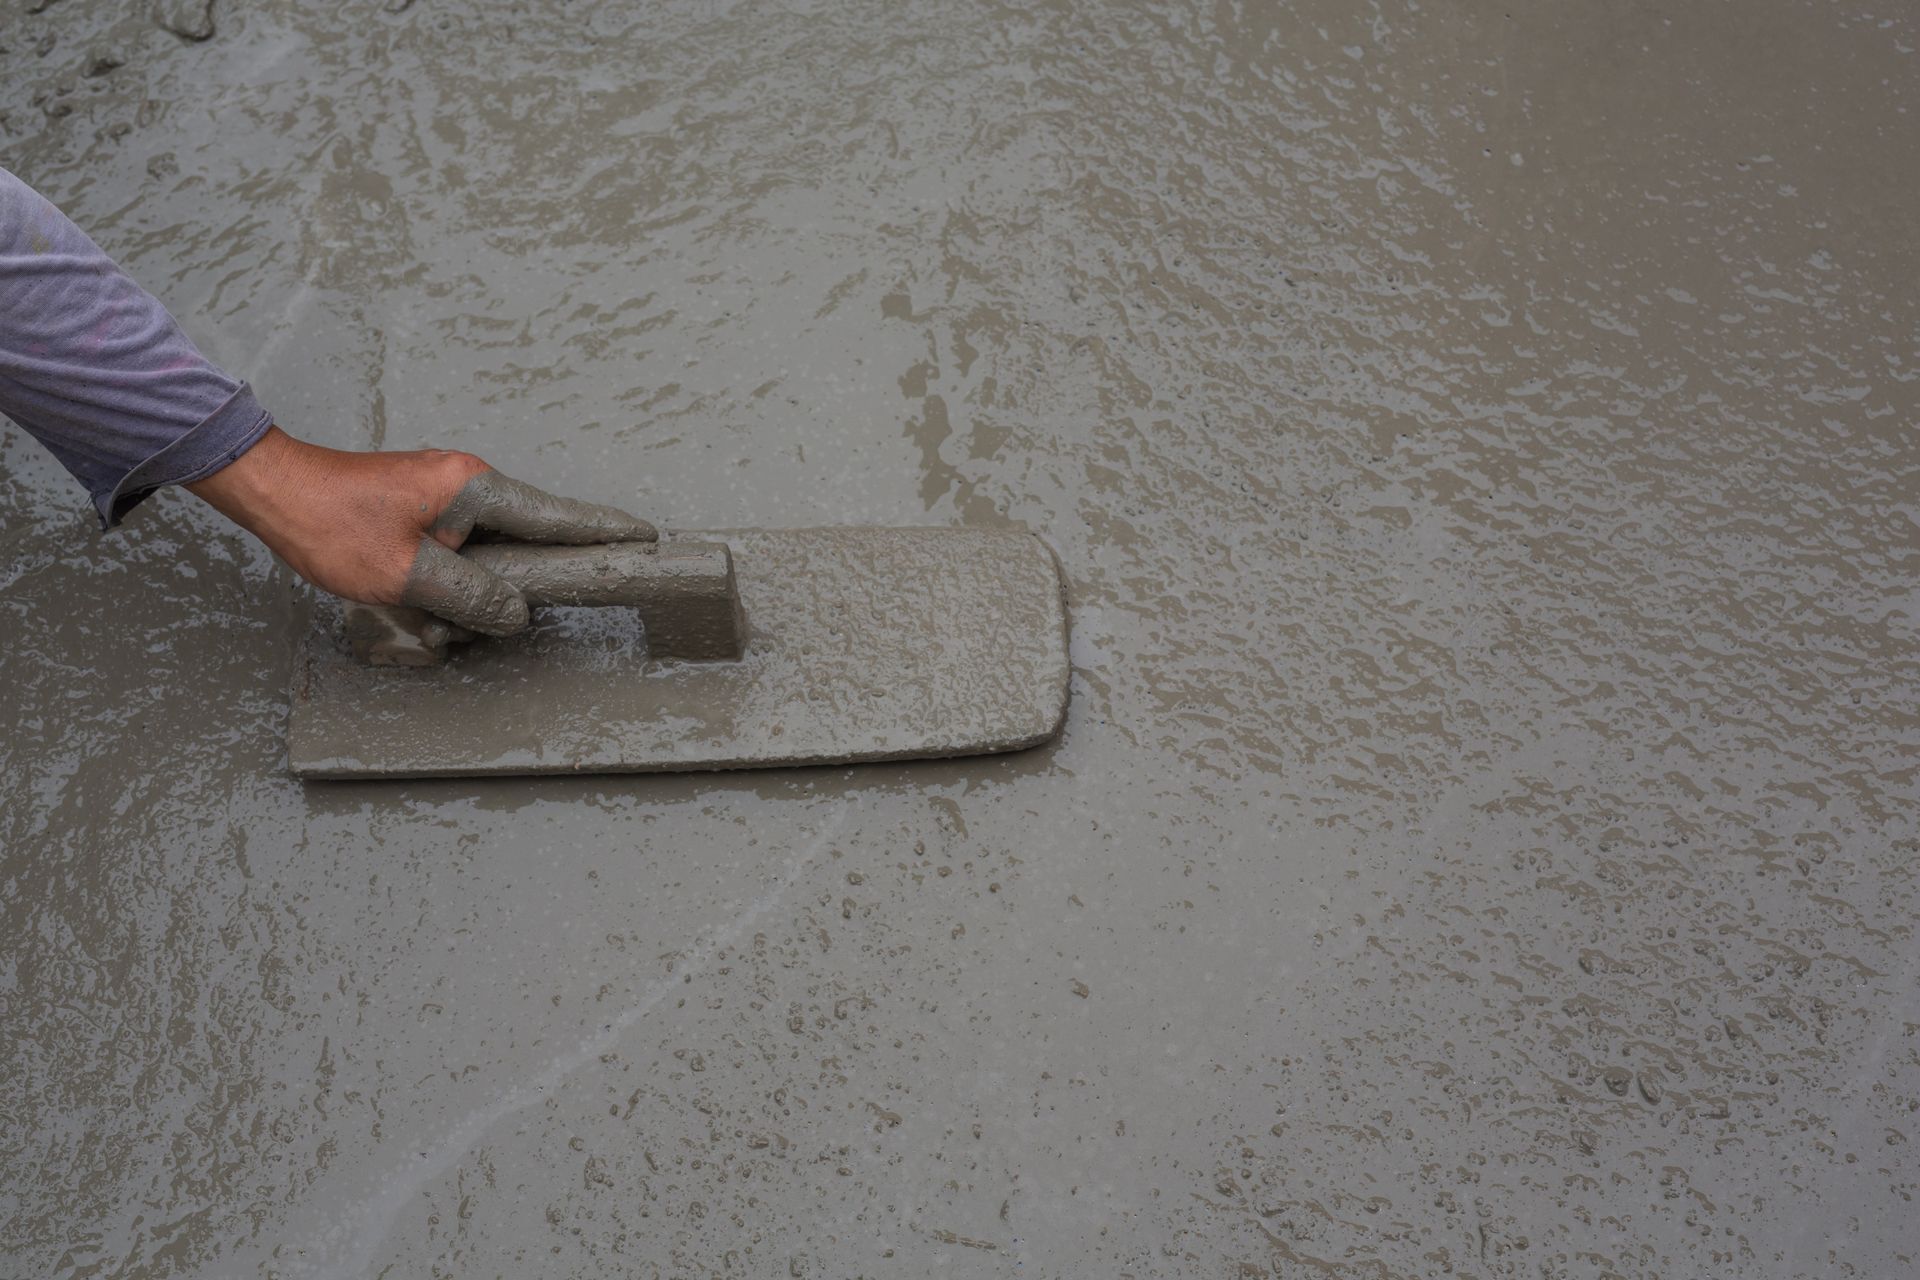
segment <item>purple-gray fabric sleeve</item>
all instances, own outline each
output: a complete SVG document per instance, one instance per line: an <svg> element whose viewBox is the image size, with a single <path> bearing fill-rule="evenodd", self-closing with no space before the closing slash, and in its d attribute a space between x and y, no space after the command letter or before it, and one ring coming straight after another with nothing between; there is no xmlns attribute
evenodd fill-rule
<svg viewBox="0 0 1920 1280"><path fill-rule="evenodd" d="M247 385L232 378L201 355L160 302L139 286L54 206L5 169L0 169L0 410L40 441L89 490L104 529L111 528L139 502L159 487L204 479L244 453L273 423Z"/></svg>

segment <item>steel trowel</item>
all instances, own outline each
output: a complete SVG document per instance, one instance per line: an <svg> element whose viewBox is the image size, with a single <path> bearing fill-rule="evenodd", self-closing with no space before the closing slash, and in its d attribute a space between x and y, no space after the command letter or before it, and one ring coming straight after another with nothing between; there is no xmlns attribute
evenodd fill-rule
<svg viewBox="0 0 1920 1280"><path fill-rule="evenodd" d="M528 629L509 638L450 638L446 626L419 611L328 606L319 610L294 664L288 743L290 770L307 779L736 769L957 756L1019 750L1052 740L1065 722L1069 674L1065 596L1058 562L1044 542L1024 530L853 528L670 532L661 541L580 547L480 544L462 550L519 588L534 608Z"/></svg>

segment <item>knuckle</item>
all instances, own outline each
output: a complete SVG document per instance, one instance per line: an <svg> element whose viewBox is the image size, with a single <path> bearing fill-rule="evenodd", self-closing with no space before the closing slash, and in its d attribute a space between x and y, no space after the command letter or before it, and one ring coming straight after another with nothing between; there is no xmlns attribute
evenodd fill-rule
<svg viewBox="0 0 1920 1280"><path fill-rule="evenodd" d="M492 470L488 464L476 455L458 451L440 450L434 451L432 462L440 476L456 490L474 477Z"/></svg>

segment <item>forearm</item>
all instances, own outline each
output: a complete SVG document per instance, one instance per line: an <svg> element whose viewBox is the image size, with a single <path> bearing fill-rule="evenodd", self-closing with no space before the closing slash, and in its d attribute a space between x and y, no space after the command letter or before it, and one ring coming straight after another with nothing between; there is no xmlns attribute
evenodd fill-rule
<svg viewBox="0 0 1920 1280"><path fill-rule="evenodd" d="M308 445L276 429L249 389L206 360L165 310L52 205L0 168L0 409L37 437L89 489L105 528L156 488L181 484L250 531L312 584L354 602L424 608L468 631L509 635L527 622L527 603L510 584L455 553L474 527L535 542L585 543L656 538L653 526L620 510L560 497L500 475L471 454L435 450L358 454Z"/></svg>
<svg viewBox="0 0 1920 1280"><path fill-rule="evenodd" d="M162 306L53 206L4 169L0 169L0 410L41 441L88 490L105 528L160 486L198 481L226 467L265 434L271 421L245 384L230 377L203 356Z"/></svg>

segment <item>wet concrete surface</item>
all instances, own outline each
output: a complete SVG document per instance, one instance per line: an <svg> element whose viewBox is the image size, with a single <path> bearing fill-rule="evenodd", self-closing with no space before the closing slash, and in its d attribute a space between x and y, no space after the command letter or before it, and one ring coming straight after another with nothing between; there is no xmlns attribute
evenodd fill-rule
<svg viewBox="0 0 1920 1280"><path fill-rule="evenodd" d="M300 604L285 571L186 497L165 494L103 540L76 488L17 431L0 436L0 724L0 1272L22 1275L1896 1276L1915 1269L1920 947L1916 942L1916 269L1920 25L1907 8L1817 4L1136 6L375 4L214 6L210 40L169 35L140 7L66 0L1 24L0 152L141 276L297 433L335 446L464 446L520 477L683 527L1024 522L1047 533L1073 585L1074 705L1055 747L992 760L745 775L302 786L283 772L286 677Z"/></svg>

